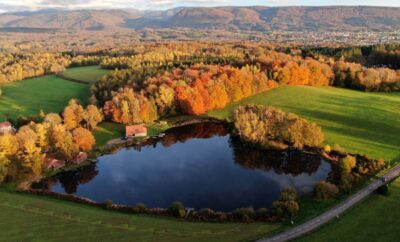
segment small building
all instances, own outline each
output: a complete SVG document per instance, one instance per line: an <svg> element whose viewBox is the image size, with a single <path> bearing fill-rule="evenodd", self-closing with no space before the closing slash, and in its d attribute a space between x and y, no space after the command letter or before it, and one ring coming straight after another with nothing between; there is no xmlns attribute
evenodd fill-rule
<svg viewBox="0 0 400 242"><path fill-rule="evenodd" d="M56 159L51 157L45 157L43 161L43 164L46 169L56 170L61 168L65 166L65 161Z"/></svg>
<svg viewBox="0 0 400 242"><path fill-rule="evenodd" d="M0 135L11 134L15 132L16 131L15 129L10 122L6 121L5 122L1 122L0 125Z"/></svg>
<svg viewBox="0 0 400 242"><path fill-rule="evenodd" d="M132 126L127 126L125 127L126 131L126 137L146 137L147 135L147 128L145 126L141 125L130 125Z"/></svg>
<svg viewBox="0 0 400 242"><path fill-rule="evenodd" d="M79 152L78 155L75 156L71 161L73 164L78 165L85 161L85 159L86 161L88 157L87 153L83 152Z"/></svg>

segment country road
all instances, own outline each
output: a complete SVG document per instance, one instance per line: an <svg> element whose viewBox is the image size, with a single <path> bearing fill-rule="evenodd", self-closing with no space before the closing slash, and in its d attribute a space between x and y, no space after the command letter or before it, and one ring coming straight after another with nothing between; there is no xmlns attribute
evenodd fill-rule
<svg viewBox="0 0 400 242"><path fill-rule="evenodd" d="M382 177L386 177L386 183L379 179L375 181L371 184L356 193L338 205L309 221L305 223L286 231L271 237L258 240L257 242L273 242L288 241L301 236L313 230L326 223L332 219L338 216L366 197L371 194L380 186L391 181L400 175L400 166L397 166L389 172Z"/></svg>

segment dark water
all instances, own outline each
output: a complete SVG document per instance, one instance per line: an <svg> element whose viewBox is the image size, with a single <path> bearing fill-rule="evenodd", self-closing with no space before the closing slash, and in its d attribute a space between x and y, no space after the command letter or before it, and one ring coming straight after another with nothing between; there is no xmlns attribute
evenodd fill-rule
<svg viewBox="0 0 400 242"><path fill-rule="evenodd" d="M300 194L309 193L318 181L325 179L330 171L330 165L318 156L296 152L287 153L275 152L268 152L246 148L232 138L225 127L219 124L206 123L186 126L168 131L165 137L156 141L149 142L141 147L123 149L114 154L101 156L97 164L72 172L68 172L56 177L43 181L41 186L56 192L74 194L100 202L110 199L115 203L133 206L138 203L143 203L150 207L168 207L173 201L180 201L187 207L192 207L197 209L206 208L222 211L229 211L239 207L270 207L273 201L277 200L282 189L289 186L295 187Z"/></svg>

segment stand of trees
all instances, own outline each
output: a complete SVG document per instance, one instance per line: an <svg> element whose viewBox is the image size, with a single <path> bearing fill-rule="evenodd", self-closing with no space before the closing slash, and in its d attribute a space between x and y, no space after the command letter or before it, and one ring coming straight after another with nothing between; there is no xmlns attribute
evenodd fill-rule
<svg viewBox="0 0 400 242"><path fill-rule="evenodd" d="M360 90L369 91L400 91L400 70L396 71L388 68L367 68L363 67L359 64L340 61L334 63L333 68L335 75L334 86L342 87Z"/></svg>
<svg viewBox="0 0 400 242"><path fill-rule="evenodd" d="M271 107L267 107L260 105L245 105L236 109L233 114L233 120L236 133L242 140L268 149L286 149L289 145L297 148L310 147L319 147L323 144L324 136L321 129L316 123L310 122L291 113L286 113L279 109Z"/></svg>
<svg viewBox="0 0 400 242"><path fill-rule="evenodd" d="M158 116L164 116L173 114L177 112L193 115L198 115L203 114L212 109L217 109L225 107L228 103L238 101L244 98L267 90L276 86L275 82L268 79L264 73L254 66L246 66L239 69L229 66L201 65L195 65L185 69L178 68L160 75L145 80L141 86L126 87L114 93L111 101L107 101L104 106L104 112L107 118L117 122L126 123L133 123L150 122L156 120Z"/></svg>
<svg viewBox="0 0 400 242"><path fill-rule="evenodd" d="M0 136L0 183L7 177L14 180L22 179L31 176L35 177L40 175L43 170L43 161L46 155L64 160L69 161L81 151L89 152L95 143L95 138L91 132L102 119L102 113L94 106L88 106L85 110L76 100L71 100L69 105L65 108L62 119L58 114L52 113L47 114L42 123L34 123L32 122L27 125L20 127L16 134L8 134Z"/></svg>

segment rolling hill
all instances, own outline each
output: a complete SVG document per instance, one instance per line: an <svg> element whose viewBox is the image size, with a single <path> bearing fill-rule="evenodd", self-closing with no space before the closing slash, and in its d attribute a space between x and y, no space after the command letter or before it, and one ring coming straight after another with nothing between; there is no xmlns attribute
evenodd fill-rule
<svg viewBox="0 0 400 242"><path fill-rule="evenodd" d="M366 30L373 31L391 31L400 29L400 8L388 7L344 6L312 7L265 7L216 7L212 8L198 7L184 7L161 11L141 11L133 9L93 10L76 10L72 11L62 10L45 10L27 13L5 13L0 15L0 28L35 28L39 29L46 28L65 30L105 30L116 29L121 30L151 28L180 28L203 29L217 29L229 31L251 30L256 31L271 31L275 30L290 31L358 31Z"/></svg>

